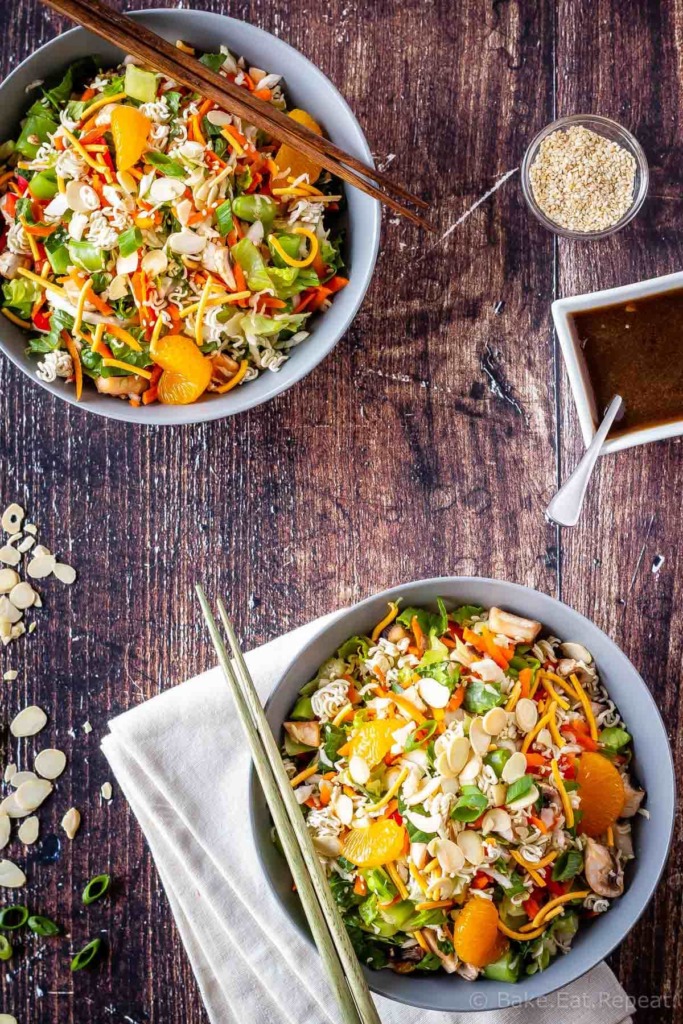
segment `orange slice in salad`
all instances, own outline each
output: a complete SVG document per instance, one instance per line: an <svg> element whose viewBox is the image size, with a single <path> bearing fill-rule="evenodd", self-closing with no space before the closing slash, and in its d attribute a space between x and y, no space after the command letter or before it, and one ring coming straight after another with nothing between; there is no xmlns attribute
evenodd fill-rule
<svg viewBox="0 0 683 1024"><path fill-rule="evenodd" d="M349 756L357 756L363 759L372 768L381 762L388 753L394 742L392 733L406 724L405 720L396 718L375 720L362 724L348 744Z"/></svg>
<svg viewBox="0 0 683 1024"><path fill-rule="evenodd" d="M111 116L111 128L115 150L117 170L122 171L127 170L135 165L148 147L148 139L151 128L151 121L135 107L126 105L115 106Z"/></svg>
<svg viewBox="0 0 683 1024"><path fill-rule="evenodd" d="M288 169L289 175L295 178L307 173L309 182L312 185L320 175L322 168L311 161L308 157L289 146L287 143L283 143L275 156L275 162L282 173ZM322 129L312 117L304 110L295 108L288 114L294 121L320 136L323 134Z"/></svg>
<svg viewBox="0 0 683 1024"><path fill-rule="evenodd" d="M373 822L368 828L351 830L344 841L343 848L344 856L355 865L362 868L378 867L396 860L403 852L406 833L404 828L390 818Z"/></svg>
<svg viewBox="0 0 683 1024"><path fill-rule="evenodd" d="M184 335L167 335L153 341L150 347L150 354L155 361L164 371L159 380L158 393L161 402L167 404L188 404L196 401L207 388L212 376L212 361L202 354L193 340Z"/></svg>
<svg viewBox="0 0 683 1024"><path fill-rule="evenodd" d="M499 914L497 908L490 900L476 897L471 897L459 913L453 928L453 937L455 953L462 961L477 967L484 967L498 959L503 953L507 945L506 939L498 929Z"/></svg>
<svg viewBox="0 0 683 1024"><path fill-rule="evenodd" d="M173 371L164 371L159 379L158 386L158 398L164 404L178 405L185 404L190 404L198 400L205 390L210 379L210 374L206 382L188 377Z"/></svg>
<svg viewBox="0 0 683 1024"><path fill-rule="evenodd" d="M598 837L614 824L622 812L625 800L624 785L620 774L610 760L599 753L585 751L578 759L577 783L579 788L581 819L577 827L578 831L592 837Z"/></svg>

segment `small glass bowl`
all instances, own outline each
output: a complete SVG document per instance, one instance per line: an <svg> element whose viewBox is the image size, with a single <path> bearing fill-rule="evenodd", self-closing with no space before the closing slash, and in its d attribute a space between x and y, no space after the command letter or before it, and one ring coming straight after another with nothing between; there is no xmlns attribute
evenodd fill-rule
<svg viewBox="0 0 683 1024"><path fill-rule="evenodd" d="M529 207L536 217L547 229L556 234L570 239L598 239L606 237L622 229L636 216L646 197L649 184L649 170L646 156L637 139L626 129L611 119L597 115L572 115L559 119L548 125L534 137L525 154L521 170L521 183L524 196ZM603 230L583 232L567 229L548 218L539 207L533 195L529 173L542 141L556 130L566 129L574 125L579 125L621 145L635 158L636 166L632 204L628 210L615 224Z"/></svg>

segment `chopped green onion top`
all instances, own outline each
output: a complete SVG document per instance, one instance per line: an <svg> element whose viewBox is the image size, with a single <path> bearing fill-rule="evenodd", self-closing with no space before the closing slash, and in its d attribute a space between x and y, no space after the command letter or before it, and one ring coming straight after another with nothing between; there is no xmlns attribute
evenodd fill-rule
<svg viewBox="0 0 683 1024"><path fill-rule="evenodd" d="M0 912L0 928L7 930L15 930L24 926L29 918L29 911L27 907L23 905L13 905L3 908Z"/></svg>
<svg viewBox="0 0 683 1024"><path fill-rule="evenodd" d="M87 884L83 892L82 899L84 904L88 905L102 898L108 891L111 885L111 876L107 874L102 874L92 878Z"/></svg>
<svg viewBox="0 0 683 1024"><path fill-rule="evenodd" d="M70 970L74 972L88 967L92 964L99 954L103 944L102 939L98 937L92 940L75 955L71 961Z"/></svg>

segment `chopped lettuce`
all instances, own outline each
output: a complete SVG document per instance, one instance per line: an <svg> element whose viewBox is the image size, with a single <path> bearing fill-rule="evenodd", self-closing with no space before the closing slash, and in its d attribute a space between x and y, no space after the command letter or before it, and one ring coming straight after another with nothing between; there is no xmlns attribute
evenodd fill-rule
<svg viewBox="0 0 683 1024"><path fill-rule="evenodd" d="M19 277L4 282L3 287L4 306L12 310L16 315L25 320L30 320L32 307L42 294L42 288L34 282L23 277Z"/></svg>

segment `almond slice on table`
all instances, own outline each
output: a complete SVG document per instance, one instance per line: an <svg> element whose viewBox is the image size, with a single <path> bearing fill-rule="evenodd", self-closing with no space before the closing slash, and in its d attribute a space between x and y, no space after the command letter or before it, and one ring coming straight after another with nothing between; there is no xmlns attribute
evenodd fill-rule
<svg viewBox="0 0 683 1024"><path fill-rule="evenodd" d="M35 773L30 771L16 771L13 775L10 781L11 788L17 789L25 782L35 780L37 777Z"/></svg>
<svg viewBox="0 0 683 1024"><path fill-rule="evenodd" d="M62 827L70 840L74 839L80 827L81 819L80 813L77 809L72 807L65 814L61 822Z"/></svg>
<svg viewBox="0 0 683 1024"><path fill-rule="evenodd" d="M0 594L9 594L16 585L20 583L20 578L17 572L11 568L0 569Z"/></svg>
<svg viewBox="0 0 683 1024"><path fill-rule="evenodd" d="M38 817L34 815L24 820L18 830L17 834L20 841L25 845L31 845L38 839L40 825Z"/></svg>
<svg viewBox="0 0 683 1024"><path fill-rule="evenodd" d="M0 1016L0 1024L18 1024L17 1020L14 1016L10 1014L6 1014L2 1013Z"/></svg>
<svg viewBox="0 0 683 1024"><path fill-rule="evenodd" d="M31 559L27 566L27 573L30 578L35 579L45 578L52 573L56 565L56 559L54 555L50 554L39 554Z"/></svg>
<svg viewBox="0 0 683 1024"><path fill-rule="evenodd" d="M52 748L47 748L39 752L34 761L34 767L37 773L45 779L53 780L59 777L63 772L66 766L66 756L64 752L60 750Z"/></svg>
<svg viewBox="0 0 683 1024"><path fill-rule="evenodd" d="M9 817L6 813L0 813L0 849L3 849L9 842L11 831L11 821Z"/></svg>
<svg viewBox="0 0 683 1024"><path fill-rule="evenodd" d="M31 607L34 603L37 595L31 584L25 581L21 581L14 586L9 594L9 600L16 609L23 610Z"/></svg>
<svg viewBox="0 0 683 1024"><path fill-rule="evenodd" d="M24 509L16 503L12 503L3 511L1 522L3 530L10 535L14 535L20 530L25 514Z"/></svg>
<svg viewBox="0 0 683 1024"><path fill-rule="evenodd" d="M36 778L23 783L16 791L15 795L18 806L30 812L36 810L52 792L54 788L52 784L49 780Z"/></svg>
<svg viewBox="0 0 683 1024"><path fill-rule="evenodd" d="M22 887L26 882L26 876L22 870L10 860L0 860L0 887L15 888Z"/></svg>
<svg viewBox="0 0 683 1024"><path fill-rule="evenodd" d="M5 545L0 548L0 560L7 565L12 566L18 565L21 560L21 555L15 548L10 545Z"/></svg>
<svg viewBox="0 0 683 1024"><path fill-rule="evenodd" d="M11 819L24 818L28 816L31 812L21 807L16 800L16 793L12 793L0 803L0 815L7 814Z"/></svg>
<svg viewBox="0 0 683 1024"><path fill-rule="evenodd" d="M22 612L10 600L8 596L4 595L0 599L0 618L14 625L22 619Z"/></svg>
<svg viewBox="0 0 683 1024"><path fill-rule="evenodd" d="M76 571L70 565L63 563L55 562L54 566L52 570L56 578L66 585L72 585L76 578Z"/></svg>
<svg viewBox="0 0 683 1024"><path fill-rule="evenodd" d="M20 711L10 724L10 731L14 737L20 738L35 735L43 729L47 722L47 715L39 706L29 706Z"/></svg>

